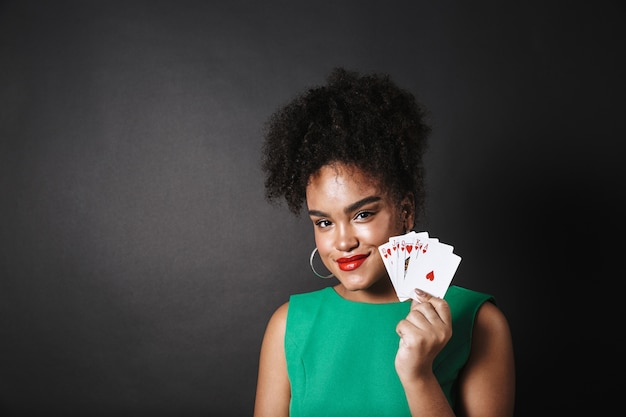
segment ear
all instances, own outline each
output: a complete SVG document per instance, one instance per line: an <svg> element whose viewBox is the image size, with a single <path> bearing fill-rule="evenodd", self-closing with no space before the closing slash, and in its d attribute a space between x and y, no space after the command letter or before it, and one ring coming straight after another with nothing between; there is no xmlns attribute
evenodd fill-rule
<svg viewBox="0 0 626 417"><path fill-rule="evenodd" d="M401 202L401 221L403 222L406 229L408 231L413 229L415 220L415 204L414 195L411 193L407 193Z"/></svg>

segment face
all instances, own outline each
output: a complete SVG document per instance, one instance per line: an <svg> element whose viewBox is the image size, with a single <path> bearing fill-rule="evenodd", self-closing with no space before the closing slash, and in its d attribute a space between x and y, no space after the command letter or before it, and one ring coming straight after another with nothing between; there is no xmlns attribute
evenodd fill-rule
<svg viewBox="0 0 626 417"><path fill-rule="evenodd" d="M399 204L393 202L389 196L381 191L375 182L360 170L347 167L343 165L323 166L316 175L312 176L306 190L306 196L309 215L314 227L315 239L319 254L324 264L340 282L338 290L346 299L363 300L370 296L378 296L382 293L395 295L378 250L378 246L388 241L390 236L402 234L413 227L413 208L408 199Z"/></svg>

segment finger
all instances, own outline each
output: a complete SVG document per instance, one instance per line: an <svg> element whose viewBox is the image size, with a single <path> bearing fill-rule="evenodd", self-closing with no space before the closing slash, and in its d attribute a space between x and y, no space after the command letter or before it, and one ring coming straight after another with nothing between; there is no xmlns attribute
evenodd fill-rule
<svg viewBox="0 0 626 417"><path fill-rule="evenodd" d="M425 302L428 302L432 297L433 296L423 291L416 288L414 290L415 296L411 297L411 305L410 310L414 310L415 309L421 304Z"/></svg>
<svg viewBox="0 0 626 417"><path fill-rule="evenodd" d="M437 297L433 297L429 300L429 304L432 305L441 321L447 324L451 322L451 314L450 307L447 301L442 298Z"/></svg>
<svg viewBox="0 0 626 417"><path fill-rule="evenodd" d="M426 341L441 340L446 339L448 332L448 326L438 319L433 319L432 322L424 316L421 312L416 310L411 312L405 319L399 321L395 328L397 333L405 344L414 346L425 343ZM432 314L436 316L434 309Z"/></svg>
<svg viewBox="0 0 626 417"><path fill-rule="evenodd" d="M415 326L407 320L405 319L398 322L396 326L396 332L400 338L399 343L408 346L413 346L417 344L419 340L419 336L415 332Z"/></svg>
<svg viewBox="0 0 626 417"><path fill-rule="evenodd" d="M432 319L439 319L446 323L450 323L451 319L451 315L449 305L444 299L437 297L416 288L415 292L417 299L413 299L411 307L411 310L419 309L432 323ZM418 307L421 305L431 305L434 309L438 317L433 316L429 313L425 313L429 310Z"/></svg>
<svg viewBox="0 0 626 417"><path fill-rule="evenodd" d="M427 302L431 300L434 296L418 288L415 288L414 291L416 295L418 303L419 302Z"/></svg>
<svg viewBox="0 0 626 417"><path fill-rule="evenodd" d="M414 308L410 310L405 319L415 326L421 329L425 329L434 324L443 322L439 315L439 314L435 308L435 306L429 302L423 303L417 303Z"/></svg>

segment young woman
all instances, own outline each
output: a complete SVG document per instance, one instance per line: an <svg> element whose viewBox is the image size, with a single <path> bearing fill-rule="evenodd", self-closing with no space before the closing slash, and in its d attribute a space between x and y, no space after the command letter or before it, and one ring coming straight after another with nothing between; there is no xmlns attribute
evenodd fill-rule
<svg viewBox="0 0 626 417"><path fill-rule="evenodd" d="M271 203L284 199L292 212L299 216L304 205L314 227L315 245L311 260L317 254L339 283L310 293L292 295L270 318L261 348L254 417L342 416L512 416L514 408L515 386L513 347L508 322L491 295L452 285L442 299L416 290L416 299L400 303L377 249L390 238L414 229L424 212L423 156L430 130L424 120L425 111L410 93L397 87L386 74L364 75L338 68L330 74L325 85L309 89L272 115L268 122L265 139L263 168L266 175L266 196Z"/></svg>

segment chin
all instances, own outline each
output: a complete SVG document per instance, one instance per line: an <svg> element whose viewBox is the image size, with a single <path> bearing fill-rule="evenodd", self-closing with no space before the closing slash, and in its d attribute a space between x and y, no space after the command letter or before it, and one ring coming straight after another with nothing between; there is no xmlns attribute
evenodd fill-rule
<svg viewBox="0 0 626 417"><path fill-rule="evenodd" d="M341 284L345 287L346 290L351 291L367 290L368 289L375 285L379 281L370 278L357 276L353 276L351 277L347 277L341 280L340 279Z"/></svg>

